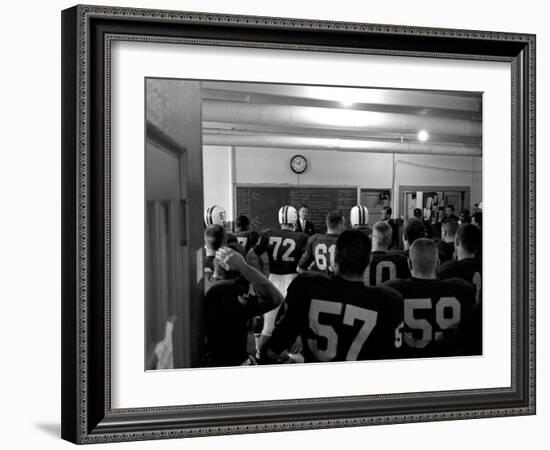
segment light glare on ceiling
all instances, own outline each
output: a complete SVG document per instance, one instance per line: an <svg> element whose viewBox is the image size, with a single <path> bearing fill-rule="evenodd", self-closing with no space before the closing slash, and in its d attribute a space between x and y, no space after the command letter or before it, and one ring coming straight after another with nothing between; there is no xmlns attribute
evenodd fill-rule
<svg viewBox="0 0 550 450"><path fill-rule="evenodd" d="M427 131L423 130L422 130L418 132L418 139L423 142L425 142L428 138L429 137Z"/></svg>

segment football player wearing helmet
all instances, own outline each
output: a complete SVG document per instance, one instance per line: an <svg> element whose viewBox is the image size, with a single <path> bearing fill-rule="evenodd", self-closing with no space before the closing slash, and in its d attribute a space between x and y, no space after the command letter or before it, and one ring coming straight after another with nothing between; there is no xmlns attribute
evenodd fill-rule
<svg viewBox="0 0 550 450"><path fill-rule="evenodd" d="M253 363L254 359L248 355L247 349L248 333L248 321L253 317L278 307L283 302L283 297L273 284L258 271L246 263L239 251L227 247L223 247L216 252L214 262L215 270L214 275L215 282L208 291L204 300L205 314L205 329L209 366L225 366L248 365ZM249 290L248 283L252 286L254 290ZM238 244L232 244L239 248Z"/></svg>
<svg viewBox="0 0 550 450"><path fill-rule="evenodd" d="M287 351L299 336L304 346L304 362L349 361L371 359L391 358L400 344L395 338L401 335L396 331L402 322L403 307L402 298L399 293L384 286L374 287L366 286L363 282L363 274L369 261L371 244L369 237L359 230L346 230L339 235L336 243L335 266L335 275L329 275L313 272L305 272L298 275L289 287L285 301L286 311L271 336L262 349L262 361L271 362L279 362L287 358Z"/></svg>
<svg viewBox="0 0 550 450"><path fill-rule="evenodd" d="M405 279L410 277L407 257L401 253L388 251L392 241L392 228L387 222L379 221L373 225L372 240L372 251L369 265L365 273L366 283L371 286L376 286L381 284L386 281L397 278Z"/></svg>
<svg viewBox="0 0 550 450"><path fill-rule="evenodd" d="M248 261L268 275L269 279L279 290L285 297L288 286L297 274L297 264L305 249L309 236L304 233L294 231L297 218L297 210L292 206L287 205L280 208L278 214L280 229L269 229L262 232L259 241L248 253ZM262 331L262 336L258 344L258 351L266 339L272 334L278 311L278 307L264 315L264 323ZM267 259L261 257L267 253Z"/></svg>
<svg viewBox="0 0 550 450"><path fill-rule="evenodd" d="M207 228L213 225L218 225L225 229L226 231L225 241L228 243L238 242L234 235L227 231L226 223L227 215L225 209L218 205L214 205L210 207L205 209L204 216L204 221Z"/></svg>
<svg viewBox="0 0 550 450"><path fill-rule="evenodd" d="M367 207L362 205L357 205L350 209L350 222L353 229L359 230L363 232L370 237L371 230L368 225L369 221L369 212Z"/></svg>
<svg viewBox="0 0 550 450"><path fill-rule="evenodd" d="M317 233L310 237L307 244L306 249L298 263L298 272L312 270L325 273L334 273L335 246L337 237L344 229L345 223L344 216L338 211L332 211L327 214L326 219L327 233L323 234Z"/></svg>
<svg viewBox="0 0 550 450"><path fill-rule="evenodd" d="M409 264L412 277L406 280L396 279L388 281L383 285L393 288L401 293L404 299L404 319L402 357L421 357L454 356L464 354L474 354L470 348L466 348L460 338L471 333L480 334L480 330L471 329L465 330L466 324L470 324L475 302L475 287L470 283L458 278L452 278L445 280L438 280L436 274L438 259L438 251L434 242L426 237L414 241L409 250Z"/></svg>

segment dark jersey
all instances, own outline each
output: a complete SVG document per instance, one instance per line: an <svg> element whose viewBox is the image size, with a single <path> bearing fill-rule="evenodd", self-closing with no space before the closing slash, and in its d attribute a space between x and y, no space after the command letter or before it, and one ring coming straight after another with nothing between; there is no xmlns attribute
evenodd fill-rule
<svg viewBox="0 0 550 450"><path fill-rule="evenodd" d="M319 362L392 358L396 350L396 332L403 320L403 304L401 295L394 290L386 287L366 287L362 281L354 282L345 280L337 276L330 276L313 272L305 272L298 275L289 286L285 302L286 310L265 347L278 354L291 346L299 335L304 347L304 358L306 362Z"/></svg>
<svg viewBox="0 0 550 450"><path fill-rule="evenodd" d="M460 278L473 284L476 289L476 303L481 303L482 293L482 261L478 258L466 258L459 261L455 260L449 261L443 264L439 267L438 274L440 279L456 278Z"/></svg>
<svg viewBox="0 0 550 450"><path fill-rule="evenodd" d="M260 255L267 251L269 262L270 273L281 275L291 274L296 273L298 262L305 249L309 236L304 233L287 230L274 230L268 229L262 233L258 243L254 248L255 253Z"/></svg>
<svg viewBox="0 0 550 450"><path fill-rule="evenodd" d="M410 277L410 273L407 258L402 253L394 252L375 251L371 253L371 257L368 269L368 284L371 286L376 286L393 279L398 278L405 279Z"/></svg>
<svg viewBox="0 0 550 450"><path fill-rule="evenodd" d="M247 323L249 319L259 314L258 299L255 295L250 295L247 288L233 281L217 281L209 289L205 298L205 329L209 359L208 366L233 366L240 365L248 358L247 349L248 327Z"/></svg>
<svg viewBox="0 0 550 450"><path fill-rule="evenodd" d="M251 231L246 231L236 232L233 234L239 244L245 249L246 253L252 248L256 245L260 237L258 232L250 230Z"/></svg>
<svg viewBox="0 0 550 450"><path fill-rule="evenodd" d="M442 264L447 261L452 260L455 251L455 247L453 242L448 242L440 241L437 243L437 247L439 251L440 264Z"/></svg>
<svg viewBox="0 0 550 450"><path fill-rule="evenodd" d="M392 287L401 293L404 299L404 319L402 357L422 357L451 356L461 354L462 346L458 338L459 334L477 333L481 330L467 330L461 329L468 322L475 303L475 291L473 285L461 279L455 278L441 281L410 278L406 280L395 279L387 282L383 285Z"/></svg>
<svg viewBox="0 0 550 450"><path fill-rule="evenodd" d="M298 266L300 269L309 270L326 273L334 273L335 253L336 242L338 235L336 234L315 234L310 237L307 243L306 250L299 261Z"/></svg>

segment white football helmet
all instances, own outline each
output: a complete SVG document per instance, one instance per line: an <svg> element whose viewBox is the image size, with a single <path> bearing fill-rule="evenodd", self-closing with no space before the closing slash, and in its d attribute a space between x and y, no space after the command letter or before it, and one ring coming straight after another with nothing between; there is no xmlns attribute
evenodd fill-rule
<svg viewBox="0 0 550 450"><path fill-rule="evenodd" d="M205 210L204 215L204 219L206 226L219 225L223 227L225 223L226 217L226 211L221 207L217 205L213 205Z"/></svg>
<svg viewBox="0 0 550 450"><path fill-rule="evenodd" d="M368 225L369 219L369 212L366 206L360 205L356 205L351 209L350 214L350 222L353 227L365 225Z"/></svg>
<svg viewBox="0 0 550 450"><path fill-rule="evenodd" d="M285 205L279 209L278 216L279 224L288 224L295 225L298 219L297 209L292 206Z"/></svg>

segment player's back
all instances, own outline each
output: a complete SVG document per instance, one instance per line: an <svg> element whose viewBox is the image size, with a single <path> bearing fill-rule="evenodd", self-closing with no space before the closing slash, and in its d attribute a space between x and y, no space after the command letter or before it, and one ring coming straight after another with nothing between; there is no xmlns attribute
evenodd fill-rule
<svg viewBox="0 0 550 450"><path fill-rule="evenodd" d="M372 251L369 266L367 270L368 278L368 284L371 286L376 286L393 279L398 278L405 279L410 277L410 273L407 258L403 253L395 251L390 252L380 251Z"/></svg>
<svg viewBox="0 0 550 450"><path fill-rule="evenodd" d="M307 234L290 230L276 229L268 229L262 233L259 243L254 247L257 254L267 253L269 260L269 265L270 273L281 275L292 274L296 273L297 264L301 256L304 251L309 237Z"/></svg>
<svg viewBox="0 0 550 450"><path fill-rule="evenodd" d="M438 270L439 279L459 278L472 283L476 289L476 303L481 303L482 283L482 263L480 258L466 258L461 260L454 260L448 261L441 265Z"/></svg>
<svg viewBox="0 0 550 450"><path fill-rule="evenodd" d="M407 357L426 357L459 355L463 347L457 338L459 334L463 335L470 330L460 329L468 322L475 303L475 290L473 285L461 279L455 278L444 280L428 280L413 278L405 280L397 279L386 282L384 286L392 287L401 293L404 299L404 322L402 356ZM481 330L471 330L472 333L480 333Z"/></svg>
<svg viewBox="0 0 550 450"><path fill-rule="evenodd" d="M326 273L324 274L334 273L335 261L335 249L338 236L337 234L323 234L317 233L310 237L307 243L306 250L303 254L297 266L304 270L311 270Z"/></svg>
<svg viewBox="0 0 550 450"><path fill-rule="evenodd" d="M453 242L449 242L439 241L437 244L438 251L439 249L440 264L442 264L447 261L452 260L454 255L455 249L454 243Z"/></svg>
<svg viewBox="0 0 550 450"><path fill-rule="evenodd" d="M242 231L233 233L234 237L235 237L237 242L245 249L246 253L253 247L257 244L260 236L258 232L251 230Z"/></svg>
<svg viewBox="0 0 550 450"><path fill-rule="evenodd" d="M304 346L304 357L306 362L358 360L392 358L395 353L396 330L402 322L403 306L401 294L384 286L378 287L365 286L362 281L349 281L335 275L331 276L312 272L306 272L299 275L289 286L286 299L287 309L282 319L275 329L270 345L277 353L288 348L299 334Z"/></svg>

